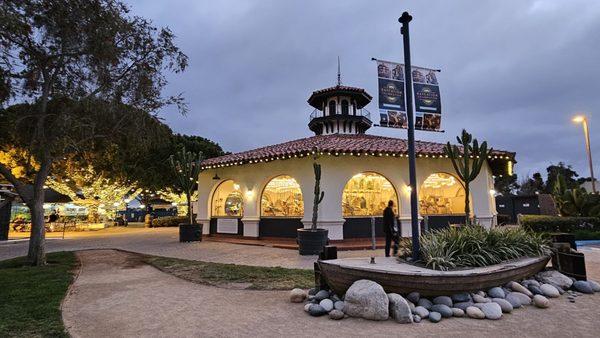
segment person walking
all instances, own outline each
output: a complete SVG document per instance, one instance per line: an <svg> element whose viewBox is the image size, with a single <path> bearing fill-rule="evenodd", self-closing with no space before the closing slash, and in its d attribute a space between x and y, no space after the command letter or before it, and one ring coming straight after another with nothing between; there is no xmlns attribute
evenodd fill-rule
<svg viewBox="0 0 600 338"><path fill-rule="evenodd" d="M397 232L396 218L393 210L394 202L390 200L387 206L384 210L383 215L383 220L385 239L385 256L390 257L391 244L395 237Z"/></svg>

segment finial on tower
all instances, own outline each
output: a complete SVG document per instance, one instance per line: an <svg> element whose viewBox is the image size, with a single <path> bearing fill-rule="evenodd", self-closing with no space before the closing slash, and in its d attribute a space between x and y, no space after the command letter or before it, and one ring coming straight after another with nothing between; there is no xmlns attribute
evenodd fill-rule
<svg viewBox="0 0 600 338"><path fill-rule="evenodd" d="M341 77L340 62L340 58L338 55L338 64L337 81L337 85L340 86L341 84Z"/></svg>

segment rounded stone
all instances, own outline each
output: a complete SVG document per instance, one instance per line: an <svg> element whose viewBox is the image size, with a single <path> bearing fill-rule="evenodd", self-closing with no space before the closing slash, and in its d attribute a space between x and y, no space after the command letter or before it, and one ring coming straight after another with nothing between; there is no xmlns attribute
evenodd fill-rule
<svg viewBox="0 0 600 338"><path fill-rule="evenodd" d="M418 315L414 314L416 315L413 315L413 322L416 323L420 323L422 318Z"/></svg>
<svg viewBox="0 0 600 338"><path fill-rule="evenodd" d="M518 292L512 292L511 295L518 298L522 306L523 305L527 305L531 304L531 298L525 294Z"/></svg>
<svg viewBox="0 0 600 338"><path fill-rule="evenodd" d="M464 310L463 310L459 308L451 308L453 317L463 317L465 314Z"/></svg>
<svg viewBox="0 0 600 338"><path fill-rule="evenodd" d="M494 287L488 290L488 296L492 298L505 298L505 293L503 289L499 287Z"/></svg>
<svg viewBox="0 0 600 338"><path fill-rule="evenodd" d="M420 298L420 294L417 292L410 292L406 297L407 300L415 304L417 304L418 303Z"/></svg>
<svg viewBox="0 0 600 338"><path fill-rule="evenodd" d="M428 310L430 310L433 303L427 299L425 298L420 298L417 304L417 306L421 306L427 309Z"/></svg>
<svg viewBox="0 0 600 338"><path fill-rule="evenodd" d="M308 294L309 296L313 296L317 294L316 293L320 290L317 290L316 288L312 288L308 290Z"/></svg>
<svg viewBox="0 0 600 338"><path fill-rule="evenodd" d="M467 316L471 318L478 319L484 319L485 317L485 313L484 315L483 311L476 307L472 306L468 307L467 306L466 312Z"/></svg>
<svg viewBox="0 0 600 338"><path fill-rule="evenodd" d="M467 307L472 306L475 304L471 301L468 302L464 302L456 303L452 306L455 308L458 308L464 311L465 311Z"/></svg>
<svg viewBox="0 0 600 338"><path fill-rule="evenodd" d="M560 293L557 288L550 284L542 284L540 285L540 289L545 297L556 298L560 296Z"/></svg>
<svg viewBox="0 0 600 338"><path fill-rule="evenodd" d="M412 314L411 309L406 299L400 295L395 293L388 293L389 307L389 316L397 322L403 324L412 323Z"/></svg>
<svg viewBox="0 0 600 338"><path fill-rule="evenodd" d="M540 285L540 284L537 280L533 279L528 279L523 281L520 283L526 287L529 287L529 285L534 285L539 287Z"/></svg>
<svg viewBox="0 0 600 338"><path fill-rule="evenodd" d="M344 301L336 301L334 304L334 309L338 310L343 311L344 305Z"/></svg>
<svg viewBox="0 0 600 338"><path fill-rule="evenodd" d="M479 294L474 294L473 297L473 301L476 303L488 303L492 301L489 298L480 296Z"/></svg>
<svg viewBox="0 0 600 338"><path fill-rule="evenodd" d="M444 304L434 304L431 308L430 316L431 316L431 312L436 312L441 314L443 318L448 318L452 317L453 313L452 309L448 306Z"/></svg>
<svg viewBox="0 0 600 338"><path fill-rule="evenodd" d="M515 295L511 292L512 293L507 294L505 298L505 300L509 302L513 307L514 309L519 308L523 305L521 302L521 298Z"/></svg>
<svg viewBox="0 0 600 338"><path fill-rule="evenodd" d="M448 307L452 307L453 303L452 299L450 297L446 296L438 296L433 299L433 304L438 304L445 305Z"/></svg>
<svg viewBox="0 0 600 338"><path fill-rule="evenodd" d="M480 309L484 314L486 319L497 320L501 318L502 316L502 310L499 304L492 302L490 303L481 303Z"/></svg>
<svg viewBox="0 0 600 338"><path fill-rule="evenodd" d="M295 288L290 291L290 301L293 303L300 303L304 301L308 296L306 292L302 289L298 288Z"/></svg>
<svg viewBox="0 0 600 338"><path fill-rule="evenodd" d="M513 310L514 309L512 304L508 301L506 299L500 298L494 298L493 297L492 302L496 303L500 306L503 313L511 313Z"/></svg>
<svg viewBox="0 0 600 338"><path fill-rule="evenodd" d="M329 291L325 290L319 290L315 295L315 299L320 302L320 301L324 299L329 298L330 294Z"/></svg>
<svg viewBox="0 0 600 338"><path fill-rule="evenodd" d="M574 289L582 293L589 294L595 293L594 292L590 284L586 281L580 281L582 280L578 281L575 281L572 286Z"/></svg>
<svg viewBox="0 0 600 338"><path fill-rule="evenodd" d="M311 304L308 311L311 316L321 316L327 314L327 310L326 312L319 304Z"/></svg>
<svg viewBox="0 0 600 338"><path fill-rule="evenodd" d="M304 311L309 312L309 309L312 304L313 306L313 303L308 303L304 305Z"/></svg>
<svg viewBox="0 0 600 338"><path fill-rule="evenodd" d="M456 294L453 294L451 298L452 302L456 303L463 302L467 302L471 301L471 297L469 293L460 293Z"/></svg>
<svg viewBox="0 0 600 338"><path fill-rule="evenodd" d="M541 282L551 284L557 287L564 289L568 289L572 286L573 282L570 278L559 272L555 270L546 270L536 274L536 279Z"/></svg>
<svg viewBox="0 0 600 338"><path fill-rule="evenodd" d="M522 285L514 281L509 283L509 286L513 291L522 293L530 297L534 296L533 295L527 288Z"/></svg>
<svg viewBox="0 0 600 338"><path fill-rule="evenodd" d="M334 309L329 312L329 318L335 320L339 320L344 318L344 314L342 311L335 309Z"/></svg>
<svg viewBox="0 0 600 338"><path fill-rule="evenodd" d="M387 320L389 317L389 299L382 286L372 281L363 279L354 282L346 292L344 299L344 307L343 312L352 317L359 317L370 320Z"/></svg>
<svg viewBox="0 0 600 338"><path fill-rule="evenodd" d="M436 312L430 312L429 314L429 318L430 322L434 323L438 323L442 319L442 315L440 313Z"/></svg>
<svg viewBox="0 0 600 338"><path fill-rule="evenodd" d="M429 310L422 306L417 306L413 312L415 314L419 316L423 319L424 319L428 318L429 314Z"/></svg>
<svg viewBox="0 0 600 338"><path fill-rule="evenodd" d="M534 295L542 295L543 293L539 286L538 286L531 284L526 288Z"/></svg>
<svg viewBox="0 0 600 338"><path fill-rule="evenodd" d="M591 287L594 292L600 292L600 283L596 282L597 281L588 280L588 284L589 283Z"/></svg>
<svg viewBox="0 0 600 338"><path fill-rule="evenodd" d="M541 295L537 294L538 295L534 295L533 300L534 305L539 308L548 308L550 304L549 300L545 297Z"/></svg>
<svg viewBox="0 0 600 338"><path fill-rule="evenodd" d="M334 294L330 296L330 298L334 303L341 300L336 294Z"/></svg>
<svg viewBox="0 0 600 338"><path fill-rule="evenodd" d="M329 312L334 309L334 304L332 300L328 299L322 299L319 304L325 311Z"/></svg>

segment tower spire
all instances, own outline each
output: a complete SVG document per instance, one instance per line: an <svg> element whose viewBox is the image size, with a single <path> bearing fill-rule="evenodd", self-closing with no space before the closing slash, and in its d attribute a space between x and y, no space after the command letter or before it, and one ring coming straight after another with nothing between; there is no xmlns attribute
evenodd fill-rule
<svg viewBox="0 0 600 338"><path fill-rule="evenodd" d="M340 86L341 84L341 72L340 61L340 57L338 55L338 63L337 80L337 85Z"/></svg>

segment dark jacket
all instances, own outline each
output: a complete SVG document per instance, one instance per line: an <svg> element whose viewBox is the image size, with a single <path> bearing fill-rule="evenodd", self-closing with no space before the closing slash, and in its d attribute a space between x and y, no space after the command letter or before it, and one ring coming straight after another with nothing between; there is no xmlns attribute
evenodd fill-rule
<svg viewBox="0 0 600 338"><path fill-rule="evenodd" d="M392 208L388 206L384 209L383 216L383 230L386 235L390 235L394 233L394 222L395 216Z"/></svg>

